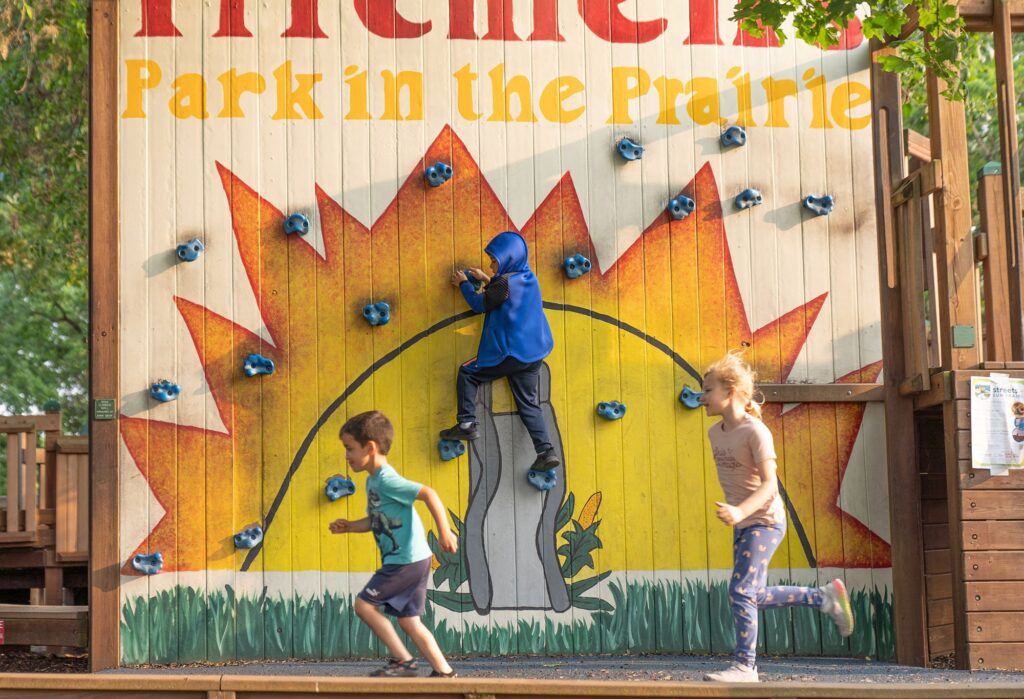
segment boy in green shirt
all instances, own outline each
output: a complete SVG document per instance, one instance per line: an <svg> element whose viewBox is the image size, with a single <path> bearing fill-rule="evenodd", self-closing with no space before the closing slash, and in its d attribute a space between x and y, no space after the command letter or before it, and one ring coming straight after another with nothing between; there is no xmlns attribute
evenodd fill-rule
<svg viewBox="0 0 1024 699"><path fill-rule="evenodd" d="M354 605L356 613L385 645L392 656L386 666L373 672L370 676L409 677L418 675L417 664L384 614L397 617L400 627L412 640L433 669L430 677L456 677L455 673L442 654L430 630L419 620L425 608L427 582L430 574L432 554L426 541L423 525L413 506L415 499L425 502L435 521L441 548L451 554L457 550L457 539L451 532L442 500L433 489L403 478L388 464L386 456L393 441L394 429L389 419L381 411L368 411L350 418L341 428L340 437L345 447L347 461L352 471L369 473L366 485L368 504L367 517L354 521L339 518L328 526L334 534L372 532L381 554L382 565L359 594Z"/></svg>

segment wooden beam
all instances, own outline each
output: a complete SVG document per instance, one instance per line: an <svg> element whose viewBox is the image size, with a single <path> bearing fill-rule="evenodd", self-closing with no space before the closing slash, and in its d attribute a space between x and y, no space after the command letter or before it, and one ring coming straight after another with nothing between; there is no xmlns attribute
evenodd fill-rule
<svg viewBox="0 0 1024 699"><path fill-rule="evenodd" d="M1011 338L1008 281L1007 234L1003 185L1003 178L986 165L978 176L978 202L980 227L987 240L987 254L982 261L985 308L985 330L984 355L986 361L1002 362L1012 358L1013 352Z"/></svg>
<svg viewBox="0 0 1024 699"><path fill-rule="evenodd" d="M41 605L22 605L0 604L0 620L4 620L5 630L5 643L11 645L42 645L83 647L87 644L88 607Z"/></svg>
<svg viewBox="0 0 1024 699"><path fill-rule="evenodd" d="M965 22L967 31L977 32L994 31L994 16L997 9L996 5L1003 4L1003 0L958 0L958 12ZM1017 31L1024 31L1024 0L1007 0L1006 3L1012 30Z"/></svg>
<svg viewBox="0 0 1024 699"><path fill-rule="evenodd" d="M1007 286L1006 305L1008 315L1011 351L1008 360L1024 359L1024 319L1022 305L1022 241L1022 226L1016 104L1014 82L1012 32L1010 24L1010 7L1008 2L994 2L993 7L993 20L994 58L996 70L996 92L1002 166L1003 228L990 234L990 255L992 236L1001 234L1005 236L1005 256L1003 260L993 260L991 264L1005 266Z"/></svg>
<svg viewBox="0 0 1024 699"><path fill-rule="evenodd" d="M114 0L93 0L89 7L90 35L90 382L90 429L91 449L90 472L91 494L89 588L90 667L92 671L116 667L120 658L119 637L119 547L118 420L95 421L91 407L96 397L118 397L118 272L119 268L117 132L118 82L118 3Z"/></svg>
<svg viewBox="0 0 1024 699"><path fill-rule="evenodd" d="M10 416L0 417L0 432L10 433L15 432L26 432L31 430L47 432L60 431L61 416L58 412L44 415Z"/></svg>
<svg viewBox="0 0 1024 699"><path fill-rule="evenodd" d="M897 285L892 210L887 204L891 199L892 183L903 179L904 157L902 142L901 100L899 76L884 71L874 59L871 66L872 120L875 175L878 248L880 252L879 269L882 353L885 360L885 418L889 493L901 495L889 497L892 567L900 573L893 576L894 618L897 662L906 665L924 666L928 662L926 610L920 488L916 442L906 436L916 434L912 399L899 393L899 385L905 378L905 360L902 336L903 321L900 291ZM873 58L881 48L880 42L873 40L870 47Z"/></svg>
<svg viewBox="0 0 1024 699"><path fill-rule="evenodd" d="M862 402L883 401L885 397L885 384L865 383L851 383L849 384L759 384L756 389L764 396L764 401L768 403L842 402Z"/></svg>
<svg viewBox="0 0 1024 699"><path fill-rule="evenodd" d="M909 156L926 163L932 161L930 140L925 136L909 128L904 130L905 146Z"/></svg>
<svg viewBox="0 0 1024 699"><path fill-rule="evenodd" d="M965 112L965 104L945 99L941 94L947 85L930 72L927 79L928 88L929 120L933 159L941 160L943 187L933 200L935 211L935 251L937 270L939 318L933 320L933 326L938 328L943 369L962 369L978 365L982 359L978 341L971 346L954 347L953 336L954 325L973 329L976 338L979 333L977 311L977 287L974 261Z"/></svg>

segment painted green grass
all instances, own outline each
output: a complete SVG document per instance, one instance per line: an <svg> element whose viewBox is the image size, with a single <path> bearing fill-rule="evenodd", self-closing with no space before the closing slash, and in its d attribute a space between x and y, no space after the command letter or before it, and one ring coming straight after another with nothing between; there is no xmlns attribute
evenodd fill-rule
<svg viewBox="0 0 1024 699"><path fill-rule="evenodd" d="M327 593L321 598L237 595L231 587L206 593L187 587L177 587L148 598L136 597L123 604L121 628L122 660L125 665L255 659L376 657L382 655L377 641L354 613L352 596ZM441 618L429 603L423 621L433 630L444 653L455 656L523 654L576 655L635 652L688 653L729 653L733 647L733 630L726 583L685 582L640 580L608 584L606 598L614 610L579 615L571 624L528 620L495 625L473 612L464 614L461 623ZM833 624L809 608L762 610L759 631L759 653L775 655L841 655L887 659L894 658L892 595L887 591L858 589L850 592L858 631L848 639L840 638Z"/></svg>

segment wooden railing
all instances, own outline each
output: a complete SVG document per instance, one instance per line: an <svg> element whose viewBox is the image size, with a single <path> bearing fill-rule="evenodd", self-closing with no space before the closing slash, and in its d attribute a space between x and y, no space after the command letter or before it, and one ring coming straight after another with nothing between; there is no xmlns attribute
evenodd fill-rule
<svg viewBox="0 0 1024 699"><path fill-rule="evenodd" d="M0 417L0 433L6 433L6 496L0 496L0 548L54 548L58 562L86 561L88 557L88 442L86 437L69 437L61 434L61 417L58 412L42 415ZM44 433L43 447L38 446L38 433Z"/></svg>

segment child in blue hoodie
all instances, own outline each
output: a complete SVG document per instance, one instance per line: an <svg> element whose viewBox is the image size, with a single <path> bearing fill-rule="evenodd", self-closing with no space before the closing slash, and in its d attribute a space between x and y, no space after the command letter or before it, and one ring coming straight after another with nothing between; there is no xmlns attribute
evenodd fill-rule
<svg viewBox="0 0 1024 699"><path fill-rule="evenodd" d="M539 372L544 359L553 349L553 339L543 308L539 282L529 266L527 242L516 232L502 232L484 248L491 260L492 277L477 268L468 271L484 284L483 293L477 293L464 272L455 271L450 282L459 288L471 309L485 317L477 356L460 367L457 381L458 413L456 425L439 433L443 440L473 440L479 437L474 407L478 385L503 377L507 378L522 421L531 437L538 456L530 469L545 471L558 467L560 462L551 443L539 403Z"/></svg>

